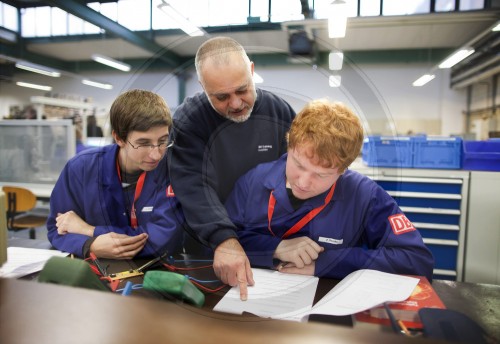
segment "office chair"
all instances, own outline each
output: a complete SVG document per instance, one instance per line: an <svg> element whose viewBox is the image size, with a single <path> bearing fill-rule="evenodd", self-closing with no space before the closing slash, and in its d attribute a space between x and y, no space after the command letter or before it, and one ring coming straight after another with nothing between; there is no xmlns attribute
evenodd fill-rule
<svg viewBox="0 0 500 344"><path fill-rule="evenodd" d="M18 230L29 229L29 239L35 239L36 235L35 228L41 226L45 226L48 216L31 213L29 212L34 209L36 202L36 197L30 190L20 187L3 186L3 190L6 196L7 222L7 226L9 230L18 231Z"/></svg>

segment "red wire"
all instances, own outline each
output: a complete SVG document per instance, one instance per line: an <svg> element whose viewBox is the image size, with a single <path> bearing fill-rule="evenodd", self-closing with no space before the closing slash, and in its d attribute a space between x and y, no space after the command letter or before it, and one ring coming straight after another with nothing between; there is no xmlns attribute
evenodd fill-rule
<svg viewBox="0 0 500 344"><path fill-rule="evenodd" d="M167 268L168 270L173 272L176 271L184 271L197 270L205 268L209 268L213 266L212 264L196 267L177 267L163 262L163 266ZM200 283L190 279L191 282L200 289L206 292L213 293L219 291L227 286L224 284L218 287L213 289L205 286ZM106 280L112 284L109 277L103 277L97 267L89 262L89 266L96 275L100 276L101 279ZM90 260L89 258L84 260ZM117 286L116 284L115 289L115 290Z"/></svg>
<svg viewBox="0 0 500 344"><path fill-rule="evenodd" d="M168 263L163 263L164 266L171 271L186 271L195 270L212 267L212 264L203 266L195 267L189 267L191 268L185 267L177 267L172 265L166 264Z"/></svg>
<svg viewBox="0 0 500 344"><path fill-rule="evenodd" d="M213 264L196 267L178 267L164 263L162 264L169 270L174 272L175 271L185 271L196 270L205 268L209 268L213 266ZM213 293L218 291L224 288L226 285L224 284L214 289L207 287L200 283L191 279L190 280L191 282L200 289L206 292Z"/></svg>
<svg viewBox="0 0 500 344"><path fill-rule="evenodd" d="M101 276L102 276L102 275L96 266L95 266L91 264L89 264L89 265L91 269L96 275Z"/></svg>
<svg viewBox="0 0 500 344"><path fill-rule="evenodd" d="M199 288L207 292L213 293L219 291L225 287L227 286L224 284L214 289L210 288L207 287L191 279L190 280L191 282Z"/></svg>

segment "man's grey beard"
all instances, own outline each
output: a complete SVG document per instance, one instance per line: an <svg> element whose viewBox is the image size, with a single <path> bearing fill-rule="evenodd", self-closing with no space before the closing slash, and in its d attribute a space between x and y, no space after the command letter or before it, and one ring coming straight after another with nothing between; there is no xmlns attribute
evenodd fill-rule
<svg viewBox="0 0 500 344"><path fill-rule="evenodd" d="M236 123L242 123L249 119L253 111L254 107L253 107L249 109L248 113L244 116L232 117L228 115L218 112L213 104L211 99L207 95L207 98L210 104L214 110L215 111L220 115L225 118ZM255 98L254 102L254 106L257 101L257 91L254 87L254 96Z"/></svg>
<svg viewBox="0 0 500 344"><path fill-rule="evenodd" d="M246 115L242 116L233 117L228 115L218 113L222 116L227 119L236 123L242 123L249 119L253 110L253 106L248 112Z"/></svg>

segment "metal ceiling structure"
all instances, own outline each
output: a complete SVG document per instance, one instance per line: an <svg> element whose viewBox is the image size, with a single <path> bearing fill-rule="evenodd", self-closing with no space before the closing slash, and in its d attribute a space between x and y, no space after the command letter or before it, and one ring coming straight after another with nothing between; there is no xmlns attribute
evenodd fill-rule
<svg viewBox="0 0 500 344"><path fill-rule="evenodd" d="M112 34L128 42L153 53L159 59L166 62L170 67L174 68L181 64L181 57L170 51L165 51L165 49L154 41L146 38L142 35L132 31L112 20L86 6L75 1L61 0L47 0L46 2L51 6L57 7L103 29Z"/></svg>
<svg viewBox="0 0 500 344"><path fill-rule="evenodd" d="M458 87L466 84L468 80L474 80L498 71L500 33L488 31L500 18L500 10L491 10L399 16L358 17L349 19L346 38L333 40L328 38L326 20L309 19L279 23L262 22L245 25L203 28L211 35L223 34L235 38L246 47L254 61L263 65L287 63L288 40L291 32L298 29L306 31L317 47L319 64L332 48L340 49L355 62L411 62L436 63L450 52L467 44L473 46L478 54L463 63L453 72L451 85ZM207 37L189 37L179 30L135 32L89 8L86 4L95 1L65 0L3 0L3 2L18 8L45 6L57 7L103 29L103 34L57 37L22 38L17 33L14 42L0 38L0 60L11 62L20 59L42 64L71 74L86 70L99 70L103 68L89 59L92 53L101 53L124 61L136 67L146 63L161 69L181 70L187 61L192 60L197 48ZM303 11L305 2L301 0Z"/></svg>
<svg viewBox="0 0 500 344"><path fill-rule="evenodd" d="M481 34L477 36L471 41L463 45L465 46L475 48L475 54L471 56L471 58L455 66L452 70L450 84L451 87L456 88L462 88L484 80L487 78L500 74L500 31L493 32L488 29Z"/></svg>

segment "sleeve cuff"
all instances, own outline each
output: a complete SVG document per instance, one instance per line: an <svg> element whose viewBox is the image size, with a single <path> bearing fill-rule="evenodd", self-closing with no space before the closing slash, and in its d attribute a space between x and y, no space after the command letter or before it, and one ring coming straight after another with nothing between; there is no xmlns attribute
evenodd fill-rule
<svg viewBox="0 0 500 344"><path fill-rule="evenodd" d="M82 256L84 259L89 257L90 253L90 248L91 244L95 241L96 237L92 237L85 241L82 252Z"/></svg>

